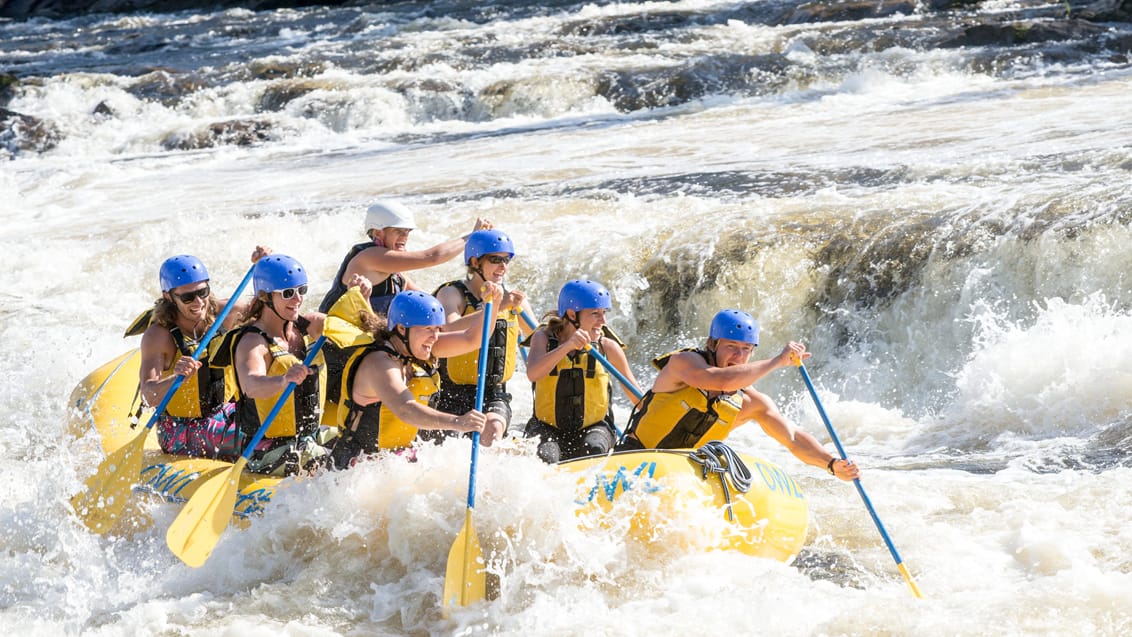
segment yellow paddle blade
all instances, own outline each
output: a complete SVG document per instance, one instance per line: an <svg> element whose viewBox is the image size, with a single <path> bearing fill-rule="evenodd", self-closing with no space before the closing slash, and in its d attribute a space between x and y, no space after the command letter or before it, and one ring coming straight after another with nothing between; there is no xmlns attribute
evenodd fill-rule
<svg viewBox="0 0 1132 637"><path fill-rule="evenodd" d="M106 457L99 465L95 473L86 480L84 490L72 497L71 504L75 512L84 525L97 534L103 534L113 528L127 504L133 487L140 475L144 450L144 442L149 429L145 429L129 442Z"/></svg>
<svg viewBox="0 0 1132 637"><path fill-rule="evenodd" d="M242 457L231 467L206 480L193 495L167 530L166 541L170 550L186 564L195 568L205 563L230 521L238 494L240 477L247 462L246 458Z"/></svg>
<svg viewBox="0 0 1132 637"><path fill-rule="evenodd" d="M471 507L466 512L465 523L449 551L443 595L444 606L458 605L463 606L485 599L486 591L485 564L473 521Z"/></svg>

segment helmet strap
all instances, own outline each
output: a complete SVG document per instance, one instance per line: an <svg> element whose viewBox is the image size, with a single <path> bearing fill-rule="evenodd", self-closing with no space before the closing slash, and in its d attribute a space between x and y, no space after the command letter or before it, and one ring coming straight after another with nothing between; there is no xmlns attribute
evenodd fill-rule
<svg viewBox="0 0 1132 637"><path fill-rule="evenodd" d="M475 275L478 275L482 281L486 281L486 277L482 269L482 265L480 263L480 258L476 258L478 264L474 266L470 265L468 266L469 272ZM469 276L468 278L469 282L473 278L473 276Z"/></svg>
<svg viewBox="0 0 1132 637"><path fill-rule="evenodd" d="M410 343L410 332L411 328L406 326L398 326L394 328L393 333L404 346L407 354L402 357L403 361L411 363L414 362L421 365L428 365L430 361L426 361L415 356ZM405 331L403 335L398 327L404 327Z"/></svg>
<svg viewBox="0 0 1132 637"><path fill-rule="evenodd" d="M277 311L274 307L273 300L270 293L268 293L268 298L265 303L266 307L268 307L279 319L283 321L283 329L284 337L287 338L287 333L288 327L291 321L282 317Z"/></svg>
<svg viewBox="0 0 1132 637"><path fill-rule="evenodd" d="M719 339L708 338L708 344L706 350L710 355L711 360L709 361L713 366L717 366L717 362L716 347Z"/></svg>
<svg viewBox="0 0 1132 637"><path fill-rule="evenodd" d="M575 330L580 330L580 321L577 316L577 311L575 310L567 310L566 316L564 317L567 322L574 326ZM574 312L574 316L572 319L568 313L572 311Z"/></svg>

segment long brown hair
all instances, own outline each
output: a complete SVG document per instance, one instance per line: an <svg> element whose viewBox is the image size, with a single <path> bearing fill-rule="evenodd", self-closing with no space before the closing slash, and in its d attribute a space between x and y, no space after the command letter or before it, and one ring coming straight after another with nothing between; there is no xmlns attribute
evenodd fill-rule
<svg viewBox="0 0 1132 637"><path fill-rule="evenodd" d="M556 312L551 311L546 313L543 317L544 328L548 335L552 336L556 339L561 339L563 329L567 324L574 325L568 318L558 316Z"/></svg>
<svg viewBox="0 0 1132 637"><path fill-rule="evenodd" d="M179 312L176 301L163 295L163 296L155 301L153 313L153 322L167 329L171 330L177 326L177 319ZM207 310L204 322L205 330L213 324L220 310L219 302L211 294L208 298Z"/></svg>

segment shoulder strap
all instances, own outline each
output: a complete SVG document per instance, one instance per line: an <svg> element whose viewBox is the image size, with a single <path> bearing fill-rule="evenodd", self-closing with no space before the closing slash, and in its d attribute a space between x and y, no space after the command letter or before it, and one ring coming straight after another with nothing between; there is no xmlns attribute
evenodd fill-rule
<svg viewBox="0 0 1132 637"><path fill-rule="evenodd" d="M473 295L463 280L455 280L444 283L434 291L433 296L436 296L443 289L447 287L457 287L464 297L466 304L475 310L480 309L481 301Z"/></svg>

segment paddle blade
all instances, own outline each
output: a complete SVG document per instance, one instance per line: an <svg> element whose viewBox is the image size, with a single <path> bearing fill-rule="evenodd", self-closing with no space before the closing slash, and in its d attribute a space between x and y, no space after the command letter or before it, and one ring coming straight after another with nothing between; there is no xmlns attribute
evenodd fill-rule
<svg viewBox="0 0 1132 637"><path fill-rule="evenodd" d="M204 564L229 523L234 510L239 489L239 480L248 459L241 457L232 467L214 476L201 485L175 519L167 531L166 539L169 549L186 564L195 568Z"/></svg>
<svg viewBox="0 0 1132 637"><path fill-rule="evenodd" d="M84 490L72 497L71 505L79 519L94 533L103 534L113 528L127 504L133 487L141 472L145 440L148 428L125 445L108 455L99 465L95 473L86 480Z"/></svg>
<svg viewBox="0 0 1132 637"><path fill-rule="evenodd" d="M458 605L463 606L486 599L486 581L483 556L473 522L472 509L468 507L465 523L449 551L443 595L443 604L447 606Z"/></svg>

